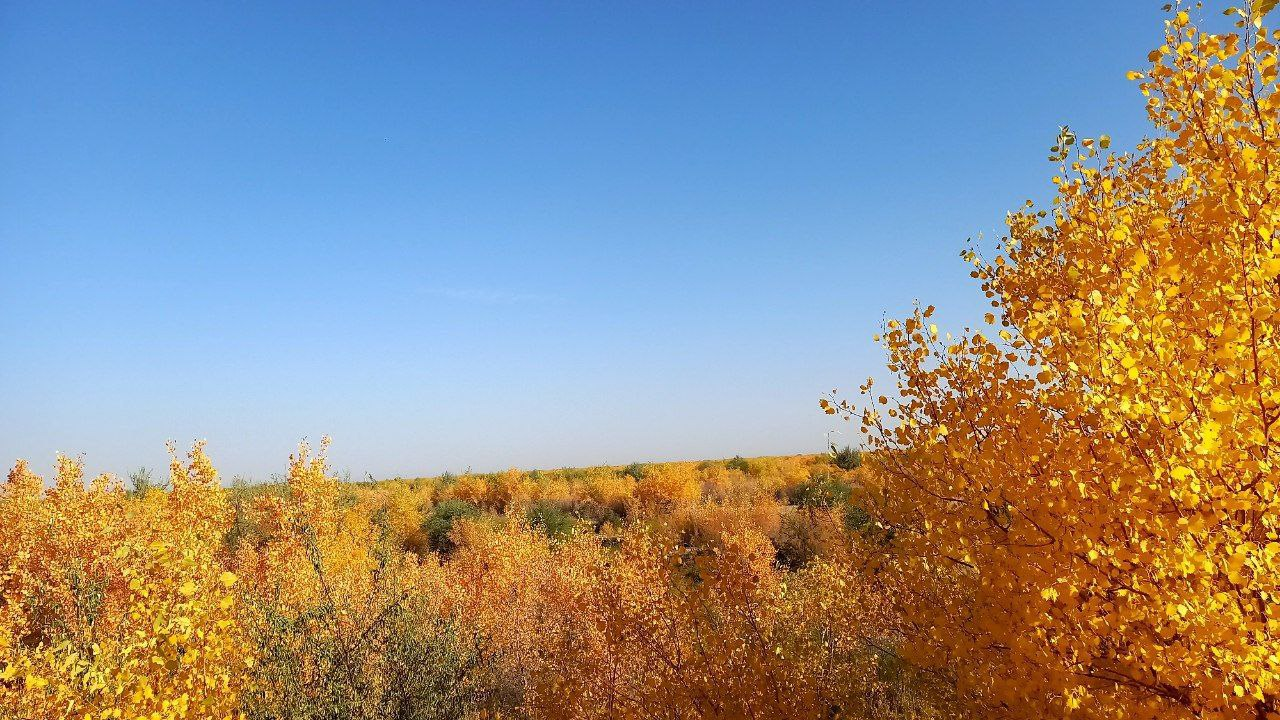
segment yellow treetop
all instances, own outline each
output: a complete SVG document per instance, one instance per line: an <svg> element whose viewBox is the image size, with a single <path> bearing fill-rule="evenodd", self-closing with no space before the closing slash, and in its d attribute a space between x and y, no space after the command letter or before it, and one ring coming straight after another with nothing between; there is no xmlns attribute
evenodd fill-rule
<svg viewBox="0 0 1280 720"><path fill-rule="evenodd" d="M993 261L966 252L995 311L985 318L991 330L940 337L928 308L888 325L883 337L899 384L893 398L871 392L868 408L824 399L827 412L859 416L872 437L893 503L897 547L919 583L933 582L934 600L911 611L927 639L919 660L954 667L976 713L1001 717L1111 717L1212 718L1279 717L1280 707L1280 520L1277 516L1280 346L1280 139L1276 39L1261 22L1259 8L1227 11L1239 20L1233 33L1202 32L1184 8L1174 7L1148 70L1129 73L1140 85L1155 133L1130 155L1108 153L1109 139L1078 140L1064 128L1053 153L1062 166L1050 208L1027 207L1008 218L1009 234Z"/></svg>

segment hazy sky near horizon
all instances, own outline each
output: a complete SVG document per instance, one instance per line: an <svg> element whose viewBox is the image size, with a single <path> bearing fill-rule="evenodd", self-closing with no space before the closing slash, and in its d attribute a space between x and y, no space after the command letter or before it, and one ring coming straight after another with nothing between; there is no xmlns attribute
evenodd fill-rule
<svg viewBox="0 0 1280 720"><path fill-rule="evenodd" d="M2 3L0 19L0 462L23 456L48 471L56 451L84 454L90 472L165 466L164 440L204 439L225 477L276 473L299 438L332 435L334 467L377 476L819 451L830 428L852 431L817 411L820 393L882 374L883 354L871 339L883 318L907 313L914 299L938 305L942 327L956 330L983 312L982 298L957 255L969 236L1000 234L1005 211L1049 191L1047 152L1059 124L1130 147L1146 130L1142 96L1123 76L1160 43L1162 2L921 2L907 3Z"/></svg>

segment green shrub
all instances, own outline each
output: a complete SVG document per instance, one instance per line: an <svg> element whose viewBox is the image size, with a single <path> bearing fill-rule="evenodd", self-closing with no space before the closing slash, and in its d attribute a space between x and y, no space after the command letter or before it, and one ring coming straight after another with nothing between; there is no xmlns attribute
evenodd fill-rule
<svg viewBox="0 0 1280 720"><path fill-rule="evenodd" d="M385 682L379 697L379 707L376 717L394 720L451 720L471 717L478 706L487 705L485 699L490 693L481 680L485 656L478 648L466 647L459 643L451 622L442 619L418 617L416 613L398 612L390 619L382 663Z"/></svg>
<svg viewBox="0 0 1280 720"><path fill-rule="evenodd" d="M450 499L437 504L422 524L422 530L426 535L431 548L436 551L446 555L451 554L455 548L451 535L455 522L460 519L480 517L481 512L479 508L470 502L454 499Z"/></svg>
<svg viewBox="0 0 1280 720"><path fill-rule="evenodd" d="M862 507L855 505L848 505L843 515L843 525L847 531L861 535L865 539L881 545L887 545L893 541L895 534L894 530L876 521L872 514Z"/></svg>
<svg viewBox="0 0 1280 720"><path fill-rule="evenodd" d="M489 658L477 644L460 643L451 621L405 597L397 598L382 587L367 599L357 616L357 627L346 632L333 632L354 615L326 601L298 613L271 606L256 606L258 620L249 626L258 660L250 672L253 678L241 700L245 720L461 720L481 709L512 710L493 706L498 694L490 683Z"/></svg>
<svg viewBox="0 0 1280 720"><path fill-rule="evenodd" d="M530 525L543 531L548 538L557 541L562 541L572 537L577 524L577 518L557 503L549 501L538 501L529 510L527 516Z"/></svg>
<svg viewBox="0 0 1280 720"><path fill-rule="evenodd" d="M852 486L846 482L827 473L820 473L815 475L811 475L808 481L792 487L787 490L787 499L790 504L804 507L827 508L837 507L847 502L852 494Z"/></svg>
<svg viewBox="0 0 1280 720"><path fill-rule="evenodd" d="M830 446L832 463L842 470L851 471L856 469L861 466L862 460L862 456L861 452L847 445L842 449L837 449L834 444Z"/></svg>
<svg viewBox="0 0 1280 720"><path fill-rule="evenodd" d="M144 496L150 491L154 489L162 490L166 487L166 483L155 481L149 468L144 466L129 474L130 484L130 488L128 494L132 496Z"/></svg>
<svg viewBox="0 0 1280 720"><path fill-rule="evenodd" d="M637 462L633 462L621 470L620 475L629 476L638 481L644 479L646 472L646 465Z"/></svg>
<svg viewBox="0 0 1280 720"><path fill-rule="evenodd" d="M851 505L846 508L843 517L843 521L845 528L851 532L861 533L870 527L872 520L870 515L864 508L855 505Z"/></svg>

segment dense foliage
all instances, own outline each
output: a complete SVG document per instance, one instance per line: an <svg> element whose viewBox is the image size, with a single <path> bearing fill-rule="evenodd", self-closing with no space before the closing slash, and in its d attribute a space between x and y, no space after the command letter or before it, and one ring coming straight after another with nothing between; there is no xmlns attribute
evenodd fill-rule
<svg viewBox="0 0 1280 720"><path fill-rule="evenodd" d="M24 718L430 718L945 717L946 684L919 674L900 657L901 627L885 598L900 594L864 567L881 546L844 522L864 479L826 455L391 480L377 483L343 484L305 444L291 460L284 484L225 488L199 444L184 461L173 459L169 491L150 483L130 492L108 476L84 486L78 462L61 457L52 489L20 462L0 492L0 669L0 716Z"/></svg>
<svg viewBox="0 0 1280 720"><path fill-rule="evenodd" d="M0 489L0 718L249 718L263 720L493 718L1280 718L1280 528L1276 462L1280 383L1280 156L1277 45L1260 18L1275 1L1226 12L1235 30L1203 32L1186 9L1174 5L1149 70L1135 71L1156 133L1130 154L1111 153L1108 138L1080 139L1063 127L1051 156L1061 167L1052 204L1013 213L995 259L965 253L992 306L987 330L941 334L927 307L883 330L896 389L880 394L867 382L865 405L824 397L824 410L859 420L870 446L816 455L340 483L320 452L302 444L279 484L224 486L201 444L171 462L167 485L138 470L128 491L112 476L85 482L79 461L59 456L51 484L19 460Z"/></svg>
<svg viewBox="0 0 1280 720"><path fill-rule="evenodd" d="M1016 717L1209 718L1276 717L1280 710L1280 560L1276 456L1280 414L1280 195L1276 39L1261 23L1262 8L1226 11L1236 22L1233 32L1202 32L1185 9L1175 7L1148 71L1136 72L1156 134L1130 155L1108 154L1106 139L1079 141L1065 128L1053 153L1063 165L1052 206L1010 215L1008 237L993 261L968 253L994 311L985 318L995 330L940 337L928 307L884 330L897 392L877 395L862 409L827 398L822 406L857 417L873 437L875 464L887 501L880 518L895 531L896 568L931 598L925 603L899 604L912 628L916 662L958 672L959 688L975 714Z"/></svg>

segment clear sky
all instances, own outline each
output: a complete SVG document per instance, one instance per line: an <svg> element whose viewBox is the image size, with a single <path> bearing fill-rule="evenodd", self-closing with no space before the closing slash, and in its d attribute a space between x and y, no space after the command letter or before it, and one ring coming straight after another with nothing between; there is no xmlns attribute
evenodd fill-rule
<svg viewBox="0 0 1280 720"><path fill-rule="evenodd" d="M1060 123L1129 147L1146 131L1141 95L1125 77L1161 39L1161 2L918 2L767 3L0 3L0 461L24 456L46 471L57 452L84 453L90 472L164 467L163 441L205 438L225 477L276 473L299 438L332 434L334 466L376 476L818 451L833 423L816 408L819 394L881 373L882 352L870 339L885 316L907 313L914 298L939 305L942 326L959 327L982 313L981 299L958 255L967 237L1000 232L1004 212L1049 190L1046 153Z"/></svg>

